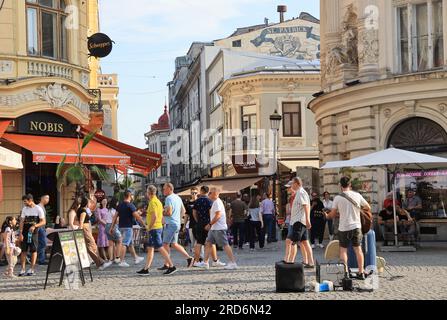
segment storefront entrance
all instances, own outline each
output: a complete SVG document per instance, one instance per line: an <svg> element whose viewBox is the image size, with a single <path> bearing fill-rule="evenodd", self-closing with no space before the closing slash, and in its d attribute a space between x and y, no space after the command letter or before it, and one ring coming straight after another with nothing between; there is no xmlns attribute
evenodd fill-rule
<svg viewBox="0 0 447 320"><path fill-rule="evenodd" d="M445 208L447 192L447 179L446 170L417 171L411 170L404 170L404 172L400 172L397 177L398 195L405 202L409 190L413 190L422 201L422 209L418 210L418 218L446 218ZM404 121L395 128L389 139L389 147L394 147L410 151L444 157L447 157L447 132L438 124L428 119L419 117L415 117Z"/></svg>
<svg viewBox="0 0 447 320"><path fill-rule="evenodd" d="M47 220L50 216L52 221L47 221L47 223L51 223L59 211L59 202L57 188L57 183L56 174L57 164L39 163L34 163L33 160L32 152L28 151L25 151L25 192L33 195L36 203L40 201L40 196L47 194L50 196L50 202L46 209L47 211Z"/></svg>

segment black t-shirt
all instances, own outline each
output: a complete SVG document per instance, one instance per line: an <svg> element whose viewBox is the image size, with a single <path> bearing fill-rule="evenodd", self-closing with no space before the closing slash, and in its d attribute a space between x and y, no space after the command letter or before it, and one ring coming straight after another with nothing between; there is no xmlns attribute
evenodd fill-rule
<svg viewBox="0 0 447 320"><path fill-rule="evenodd" d="M189 217L189 222L190 220L189 227L191 228L197 224L193 216L193 211L195 203L195 201L189 200L185 207L186 211L186 213Z"/></svg>
<svg viewBox="0 0 447 320"><path fill-rule="evenodd" d="M323 213L324 209L325 208L323 202L319 199L315 199L317 200L311 200L311 210L310 214L311 218L316 219L322 219L325 217Z"/></svg>
<svg viewBox="0 0 447 320"><path fill-rule="evenodd" d="M129 202L123 202L118 206L117 210L119 217L119 228L132 228L133 224L133 213L137 211L136 207L131 203Z"/></svg>
<svg viewBox="0 0 447 320"><path fill-rule="evenodd" d="M197 223L202 226L206 225L210 223L210 210L212 206L212 202L208 197L204 196L201 196L195 201L194 208L197 212L198 216L198 219Z"/></svg>
<svg viewBox="0 0 447 320"><path fill-rule="evenodd" d="M85 213L84 224L89 223L89 218L88 214L86 210L86 208L79 208L76 215L79 222L81 221L81 214L84 213Z"/></svg>
<svg viewBox="0 0 447 320"><path fill-rule="evenodd" d="M390 213L387 211L383 211L379 213L379 215L382 219L384 221L393 220L394 215L392 214L394 213Z"/></svg>

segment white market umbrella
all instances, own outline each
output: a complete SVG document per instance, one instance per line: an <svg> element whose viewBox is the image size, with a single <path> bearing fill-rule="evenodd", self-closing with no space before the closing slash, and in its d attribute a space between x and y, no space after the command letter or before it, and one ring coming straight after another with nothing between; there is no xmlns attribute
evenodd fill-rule
<svg viewBox="0 0 447 320"><path fill-rule="evenodd" d="M406 168L429 169L437 169L443 165L447 166L447 158L438 157L394 148L390 148L385 150L384 150L349 160L329 162L324 165L321 169L331 169L349 167L380 167L392 172L393 176L393 200L394 222L394 226L395 246L398 246L397 228L395 198L396 194L395 190L396 186L396 172L404 167Z"/></svg>

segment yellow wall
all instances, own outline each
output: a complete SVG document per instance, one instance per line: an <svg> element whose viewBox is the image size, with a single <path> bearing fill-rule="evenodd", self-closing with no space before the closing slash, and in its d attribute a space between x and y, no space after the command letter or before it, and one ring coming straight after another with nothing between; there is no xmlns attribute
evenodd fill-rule
<svg viewBox="0 0 447 320"><path fill-rule="evenodd" d="M3 171L3 195L4 193L3 201L0 202L0 223L3 223L5 217L9 215L19 216L22 207L22 203L21 199L23 195L22 187L23 171L21 170L16 171Z"/></svg>

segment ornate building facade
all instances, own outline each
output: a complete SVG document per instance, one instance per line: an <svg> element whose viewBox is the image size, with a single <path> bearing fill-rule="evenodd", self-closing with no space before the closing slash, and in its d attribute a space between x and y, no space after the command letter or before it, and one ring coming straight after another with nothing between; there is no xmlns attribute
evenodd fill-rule
<svg viewBox="0 0 447 320"><path fill-rule="evenodd" d="M314 112L319 129L320 160L324 163L330 161L349 159L393 146L399 148L447 157L447 0L321 0L321 44L322 90L310 104L310 109ZM376 211L381 208L386 192L390 187L386 173L382 170L366 169L357 171L353 174L362 181L362 188L370 197ZM446 176L437 171L435 180L424 182L424 178L404 179L399 180L399 193L404 199L409 188L416 188L423 199L425 216L436 216L437 209L431 209L424 198L429 192L422 186L429 182L434 189L442 188L442 184L446 185ZM338 192L339 171L323 171L325 189L333 193Z"/></svg>
<svg viewBox="0 0 447 320"><path fill-rule="evenodd" d="M51 195L51 215L64 214L71 203L73 195L73 185L57 188L56 167L61 160L61 156L68 154L67 163L77 148L72 146L83 130L102 130L104 136L117 139L116 122L118 85L116 75L104 75L100 73L99 60L88 55L87 38L93 34L99 32L98 10L98 0L4 0L0 9L0 120L2 129L0 133L1 143L3 147L21 154L24 170L3 171L3 190L4 198L0 205L0 215L19 213L22 206L21 196L26 193L32 193L36 198L45 193ZM117 166L131 164L128 156L123 156L124 152L113 151L114 139L102 143L95 141L91 142L83 158L85 163L104 165L114 162Z"/></svg>

